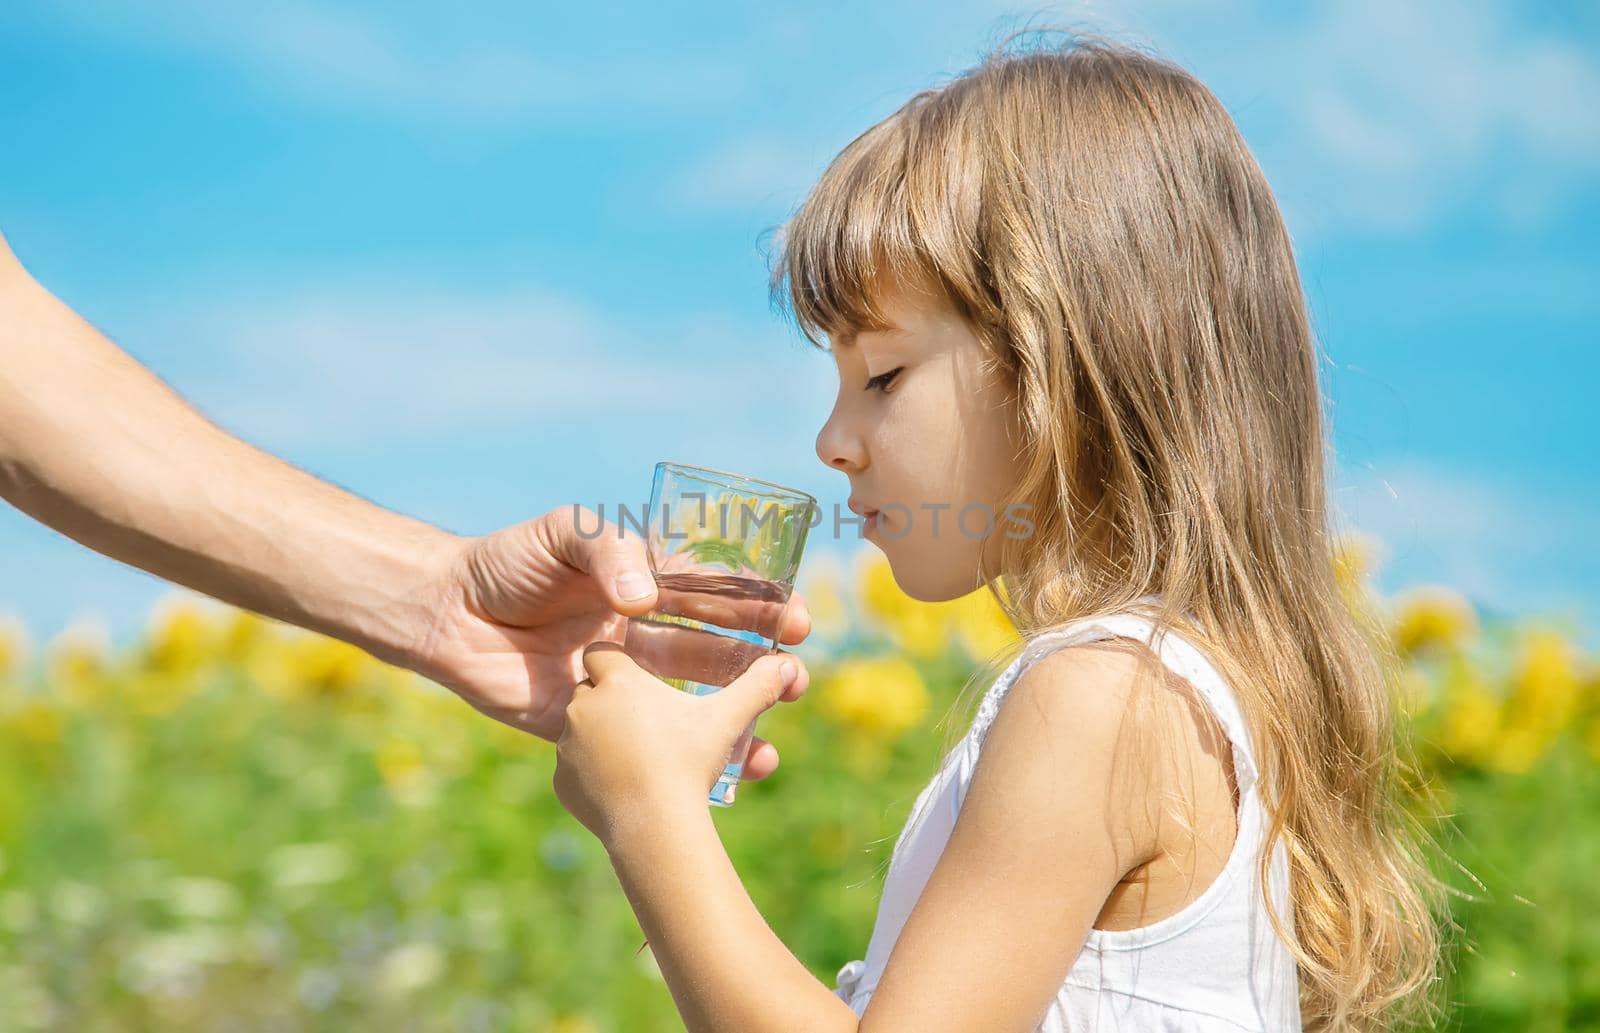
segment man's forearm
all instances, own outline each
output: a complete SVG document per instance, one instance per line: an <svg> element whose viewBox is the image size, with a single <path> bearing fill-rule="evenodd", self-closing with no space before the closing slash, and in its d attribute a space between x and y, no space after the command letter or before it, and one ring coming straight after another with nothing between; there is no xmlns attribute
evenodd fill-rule
<svg viewBox="0 0 1600 1033"><path fill-rule="evenodd" d="M23 511L97 551L224 601L354 642L385 659L400 663L430 615L431 591L459 539L443 531L372 505L244 443L212 424L159 380L27 276L0 242L0 494Z"/></svg>

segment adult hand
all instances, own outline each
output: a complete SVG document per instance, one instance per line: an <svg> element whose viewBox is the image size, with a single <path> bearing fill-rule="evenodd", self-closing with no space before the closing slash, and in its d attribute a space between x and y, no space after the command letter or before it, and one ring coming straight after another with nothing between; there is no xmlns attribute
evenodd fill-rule
<svg viewBox="0 0 1600 1033"><path fill-rule="evenodd" d="M481 538L468 539L447 556L429 607L436 616L412 649L407 665L449 688L482 713L553 742L560 738L573 689L586 675L583 658L586 647L599 640L621 642L627 617L646 614L658 599L643 539L606 522L600 534L587 537L601 521L587 508L568 506ZM795 592L783 614L778 639L781 646L801 643L812 627L804 599ZM753 739L743 778L754 781L768 776L778 765L777 749L758 737ZM760 627L764 604L758 601L748 604L732 603L733 612L719 617L718 624ZM796 699L804 686L789 690Z"/></svg>

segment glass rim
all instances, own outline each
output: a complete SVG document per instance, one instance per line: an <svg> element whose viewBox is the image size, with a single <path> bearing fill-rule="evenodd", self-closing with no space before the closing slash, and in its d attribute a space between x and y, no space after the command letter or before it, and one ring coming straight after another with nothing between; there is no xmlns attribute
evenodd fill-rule
<svg viewBox="0 0 1600 1033"><path fill-rule="evenodd" d="M788 500L806 502L813 506L820 506L816 497L806 492L769 481L723 470L669 461L661 461L656 464L656 468L680 472L716 483L720 486L736 490L744 486L759 486L769 489L768 493L779 495Z"/></svg>

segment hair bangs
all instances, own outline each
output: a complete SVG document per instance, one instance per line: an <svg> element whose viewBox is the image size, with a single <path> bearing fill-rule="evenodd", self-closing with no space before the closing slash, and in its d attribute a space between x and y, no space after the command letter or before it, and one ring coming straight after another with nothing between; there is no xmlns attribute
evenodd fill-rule
<svg viewBox="0 0 1600 1033"><path fill-rule="evenodd" d="M913 195L918 179L907 119L916 117L909 106L881 121L856 138L832 162L782 230L771 285L773 304L787 309L808 341L825 348L824 338L847 341L857 333L892 328L882 309L883 296L892 285L913 282L947 284L919 227L917 199Z"/></svg>

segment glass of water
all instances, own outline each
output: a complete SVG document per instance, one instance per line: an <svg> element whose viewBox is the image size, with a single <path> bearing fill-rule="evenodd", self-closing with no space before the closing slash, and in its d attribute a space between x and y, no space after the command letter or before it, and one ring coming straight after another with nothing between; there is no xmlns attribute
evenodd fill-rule
<svg viewBox="0 0 1600 1033"><path fill-rule="evenodd" d="M629 620L622 648L644 669L680 689L702 696L720 690L741 675L756 658L776 651L783 617L793 589L807 533L821 515L817 500L809 494L758 479L700 467L663 462L656 465L643 533L658 592L658 603L650 613ZM732 806L754 731L754 720L734 746L709 799L714 806Z"/></svg>

